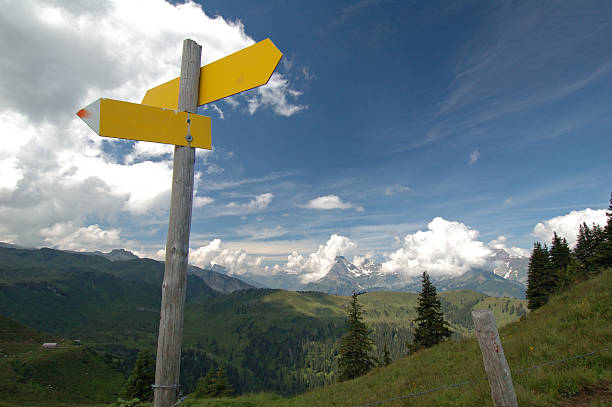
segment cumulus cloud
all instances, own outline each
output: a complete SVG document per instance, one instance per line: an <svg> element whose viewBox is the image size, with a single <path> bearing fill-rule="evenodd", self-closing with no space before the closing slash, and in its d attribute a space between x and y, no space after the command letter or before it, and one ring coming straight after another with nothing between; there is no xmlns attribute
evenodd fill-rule
<svg viewBox="0 0 612 407"><path fill-rule="evenodd" d="M334 195L326 195L328 196L323 196L310 200L305 206L306 208L320 210L345 209L350 209L354 205L348 202L343 202L338 196Z"/></svg>
<svg viewBox="0 0 612 407"><path fill-rule="evenodd" d="M594 223L605 227L607 220L605 210L595 210L588 208L587 209L576 211L572 211L568 214L552 218L539 223L533 228L533 235L548 245L552 240L554 231L559 236L566 239L572 249L576 243L576 238L581 224L586 223L590 228Z"/></svg>
<svg viewBox="0 0 612 407"><path fill-rule="evenodd" d="M320 245L317 251L309 254L307 258L295 251L288 256L285 270L299 274L303 283L313 282L318 280L325 276L333 263L336 256L344 256L351 251L356 248L356 244L349 238L335 234L333 234L325 245Z"/></svg>
<svg viewBox="0 0 612 407"><path fill-rule="evenodd" d="M459 222L448 221L440 217L436 217L428 225L428 231L421 231L404 236L402 247L396 251L387 255L389 260L382 264L382 271L389 273L400 273L407 277L417 277L425 270L433 277L448 277L459 276L472 268L486 265L487 259L492 253L483 243L477 240L478 232Z"/></svg>
<svg viewBox="0 0 612 407"><path fill-rule="evenodd" d="M490 248L499 250L500 249L505 250L509 255L526 257L530 256L530 251L517 247L507 247L506 244L507 239L504 235L500 235L495 239L489 242L488 245Z"/></svg>
<svg viewBox="0 0 612 407"><path fill-rule="evenodd" d="M207 245L198 248L190 250L189 259L190 263L204 268L216 265L220 265L226 268L231 274L243 274L247 272L258 272L262 267L263 257L255 257L248 255L246 251L242 248L236 249L225 248L222 243L221 239L215 239Z"/></svg>
<svg viewBox="0 0 612 407"><path fill-rule="evenodd" d="M138 218L167 210L171 183L171 146L152 143L135 143L99 138L73 114L80 108L102 96L139 103L147 89L179 75L182 40L188 36L204 46L202 63L208 63L254 43L240 21L229 21L219 16L211 17L195 2L175 4L161 0L70 2L35 0L12 3L0 13L0 170L0 231L4 239L31 246L49 245L55 225L70 222L76 231L126 214ZM263 87L232 99L233 104L244 104L257 110L269 109L281 116L294 114L303 108L297 101L300 94L284 75L276 73L267 90ZM203 196L196 204L203 205L209 203ZM221 108L210 105L222 118ZM210 167L210 172L219 173L222 169ZM255 201L254 208L266 203Z"/></svg>
<svg viewBox="0 0 612 407"><path fill-rule="evenodd" d="M92 250L110 250L114 248L121 247L126 243L120 237L120 231L117 229L104 230L96 224L85 227L79 227L69 222L57 223L47 228L41 229L39 233L49 245L55 248L66 250L76 250L81 251Z"/></svg>

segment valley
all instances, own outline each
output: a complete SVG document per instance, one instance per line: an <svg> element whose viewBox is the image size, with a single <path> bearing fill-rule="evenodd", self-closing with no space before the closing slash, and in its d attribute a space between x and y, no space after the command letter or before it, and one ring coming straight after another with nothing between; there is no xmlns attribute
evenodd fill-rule
<svg viewBox="0 0 612 407"><path fill-rule="evenodd" d="M337 341L344 333L346 314L344 308L350 298L313 291L298 292L276 289L256 289L233 278L211 271L192 269L189 274L185 317L181 381L187 391L192 391L199 376L204 376L211 366L223 366L237 393L269 391L288 396L335 382L335 360ZM78 339L102 359L122 378L129 372L139 349L155 350L159 317L160 287L164 264L150 259L121 259L112 261L104 257L65 252L49 249L32 250L0 248L0 314L40 331L69 341ZM382 348L386 344L393 360L406 356L411 338L417 293L373 291L358 296L364 308L364 320L371 330L378 360L382 358ZM526 313L526 301L514 298L496 298L469 290L440 292L442 307L454 333L454 341L469 335L472 328L469 314L473 308L492 309L501 325L516 320ZM213 289L204 281L206 277L233 287L243 287L227 294Z"/></svg>

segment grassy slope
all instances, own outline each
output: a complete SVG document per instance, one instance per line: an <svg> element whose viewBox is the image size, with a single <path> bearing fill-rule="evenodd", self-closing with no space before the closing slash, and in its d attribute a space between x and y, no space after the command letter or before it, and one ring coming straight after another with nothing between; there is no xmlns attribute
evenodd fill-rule
<svg viewBox="0 0 612 407"><path fill-rule="evenodd" d="M598 276L552 298L543 308L532 313L523 321L512 323L499 330L510 369L515 371L543 363L582 354L612 346L612 310L610 303L612 292L612 270L610 269ZM470 339L460 342L448 342L397 361L387 367L376 369L364 377L330 386L288 399L283 399L273 395L247 396L230 400L191 400L185 403L185 407L224 406L354 406L456 383L486 377L476 339ZM580 393L580 389L599 383L609 385L612 378L612 351L551 366L545 366L523 373L512 374L519 405L543 406L560 405L565 397ZM485 380L461 388L439 391L422 396L389 402L384 406L457 406L492 405L488 385ZM611 399L600 399L595 405L610 405Z"/></svg>
<svg viewBox="0 0 612 407"><path fill-rule="evenodd" d="M123 376L104 363L96 353L82 346L73 345L19 324L7 318L0 316L0 393L2 401L0 405L23 405L40 406L103 402L115 399L123 383ZM40 346L44 342L58 342L58 349L45 349Z"/></svg>

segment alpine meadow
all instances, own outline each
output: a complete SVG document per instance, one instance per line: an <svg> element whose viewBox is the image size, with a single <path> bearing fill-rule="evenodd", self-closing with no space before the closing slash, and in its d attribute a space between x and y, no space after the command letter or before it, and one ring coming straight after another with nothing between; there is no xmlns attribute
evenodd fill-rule
<svg viewBox="0 0 612 407"><path fill-rule="evenodd" d="M284 2L269 0L104 0L93 2L62 0L0 1L0 407L139 407L612 406L612 58L612 3L607 1L489 1L299 0Z"/></svg>

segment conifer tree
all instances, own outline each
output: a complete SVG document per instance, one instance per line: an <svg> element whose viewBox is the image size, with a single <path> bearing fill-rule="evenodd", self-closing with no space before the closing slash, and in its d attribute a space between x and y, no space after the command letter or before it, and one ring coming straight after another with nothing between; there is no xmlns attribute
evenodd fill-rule
<svg viewBox="0 0 612 407"><path fill-rule="evenodd" d="M123 394L129 399L137 398L142 401L149 401L153 400L153 391L151 386L155 381L153 356L149 350L144 350L139 353L133 370L131 374L128 378L124 387Z"/></svg>
<svg viewBox="0 0 612 407"><path fill-rule="evenodd" d="M347 333L341 339L338 360L338 380L341 381L349 380L365 374L375 366L374 358L370 356L373 343L369 336L369 331L362 319L362 308L357 299L357 294L354 293L347 309Z"/></svg>
<svg viewBox="0 0 612 407"><path fill-rule="evenodd" d="M233 387L228 383L225 371L221 366L215 369L212 365L205 377L201 377L199 378L195 389L192 396L199 398L204 398L225 397L231 395L233 391Z"/></svg>
<svg viewBox="0 0 612 407"><path fill-rule="evenodd" d="M555 292L560 289L568 286L573 277L570 275L571 271L569 266L573 263L572 253L565 238L560 238L555 231L553 233L553 237L549 254L550 256L551 268L550 272L555 284L551 292Z"/></svg>
<svg viewBox="0 0 612 407"><path fill-rule="evenodd" d="M225 371L222 367L218 367L215 374L216 378L215 386L215 390L216 394L215 397L225 397L230 396L233 392L233 387L228 383Z"/></svg>
<svg viewBox="0 0 612 407"><path fill-rule="evenodd" d="M418 297L417 316L414 321L417 326L415 330L413 342L413 348L417 349L425 347L430 347L437 344L446 338L450 337L452 333L449 329L447 321L445 321L441 308L441 304L436 292L436 288L431 282L427 272L423 272L422 290Z"/></svg>
<svg viewBox="0 0 612 407"><path fill-rule="evenodd" d="M598 268L612 267L612 194L611 192L610 204L606 213L607 219L607 223L605 227L601 229L600 238L596 248L596 252L592 260L593 265Z"/></svg>
<svg viewBox="0 0 612 407"><path fill-rule="evenodd" d="M591 230L585 222L579 226L579 231L577 236L576 245L574 249L574 255L579 262L588 270L589 266L589 259L594 256L595 252L595 248L594 241Z"/></svg>
<svg viewBox="0 0 612 407"><path fill-rule="evenodd" d="M390 356L390 352L389 351L386 343L384 344L383 353L383 365L386 366L390 365L392 361Z"/></svg>
<svg viewBox="0 0 612 407"><path fill-rule="evenodd" d="M556 287L555 277L551 271L551 264L548 250L545 244L543 248L540 242L535 242L531 257L529 263L526 297L528 301L528 308L533 311L546 303L550 294L553 292Z"/></svg>
<svg viewBox="0 0 612 407"><path fill-rule="evenodd" d="M559 271L563 270L570 264L571 256L571 252L568 244L565 238L561 239L554 231L551 247L549 254L550 255L551 265L553 269Z"/></svg>

